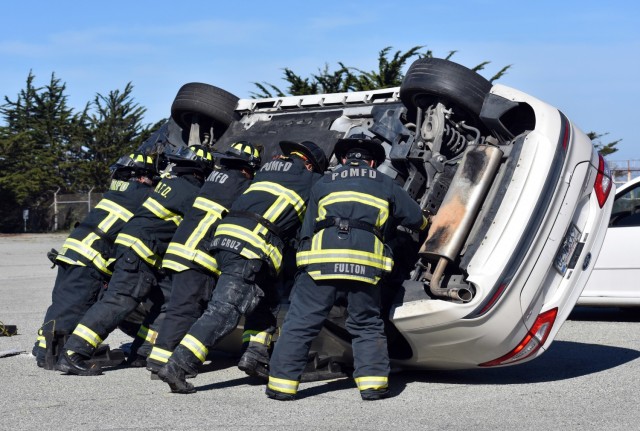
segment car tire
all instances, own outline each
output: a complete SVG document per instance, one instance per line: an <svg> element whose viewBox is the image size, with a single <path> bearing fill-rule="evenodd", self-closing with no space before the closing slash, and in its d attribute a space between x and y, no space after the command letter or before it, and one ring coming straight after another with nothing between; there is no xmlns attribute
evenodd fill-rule
<svg viewBox="0 0 640 431"><path fill-rule="evenodd" d="M211 126L219 130L221 135L231 123L239 118L235 111L239 98L236 96L222 89L208 84L200 83L187 83L180 88L175 98L171 107L171 116L176 123L182 128L188 130L194 120L206 127Z"/></svg>
<svg viewBox="0 0 640 431"><path fill-rule="evenodd" d="M439 102L454 110L454 118L459 121L464 120L473 125L478 126L482 125L479 119L479 115L485 98L492 86L489 81L477 73L464 66L448 60L435 58L421 58L413 63L407 71L400 88L400 97L405 106L412 112L418 107L424 109L435 103Z"/></svg>

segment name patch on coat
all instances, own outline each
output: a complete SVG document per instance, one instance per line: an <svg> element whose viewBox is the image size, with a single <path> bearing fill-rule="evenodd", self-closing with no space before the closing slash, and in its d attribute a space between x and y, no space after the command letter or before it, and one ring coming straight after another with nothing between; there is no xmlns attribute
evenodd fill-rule
<svg viewBox="0 0 640 431"><path fill-rule="evenodd" d="M332 181L340 179L352 178L359 177L364 177L373 179L377 177L377 171L375 170L362 167L354 167L352 168L345 169L339 172L335 172L331 174Z"/></svg>
<svg viewBox="0 0 640 431"><path fill-rule="evenodd" d="M353 274L358 275L365 275L366 267L363 265L354 264L350 263L334 263L334 267L333 269L335 273Z"/></svg>
<svg viewBox="0 0 640 431"><path fill-rule="evenodd" d="M293 164L293 163L289 161L273 160L268 162L262 166L261 171L277 171L284 172L289 171Z"/></svg>

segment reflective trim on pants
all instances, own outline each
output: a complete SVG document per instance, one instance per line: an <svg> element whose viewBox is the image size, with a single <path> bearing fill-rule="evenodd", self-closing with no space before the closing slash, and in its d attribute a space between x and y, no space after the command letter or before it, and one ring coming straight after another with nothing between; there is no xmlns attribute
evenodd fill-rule
<svg viewBox="0 0 640 431"><path fill-rule="evenodd" d="M205 362L208 351L207 347L196 338L188 333L182 340L180 344L184 346L192 353L203 363Z"/></svg>
<svg viewBox="0 0 640 431"><path fill-rule="evenodd" d="M282 379L273 377L269 375L268 388L277 392L279 392L294 395L296 394L298 389L299 383L298 381Z"/></svg>
<svg viewBox="0 0 640 431"><path fill-rule="evenodd" d="M173 352L168 350L162 349L156 346L154 346L149 357L149 359L151 359L161 363L167 363Z"/></svg>
<svg viewBox="0 0 640 431"><path fill-rule="evenodd" d="M137 333L137 337L152 344L154 344L158 334L157 332L145 326L141 325Z"/></svg>
<svg viewBox="0 0 640 431"><path fill-rule="evenodd" d="M79 323L74 330L72 334L81 338L87 342L96 349L103 340L99 335L89 328Z"/></svg>
<svg viewBox="0 0 640 431"><path fill-rule="evenodd" d="M272 334L265 331L245 330L243 333L242 343L247 343L252 342L270 346L272 339Z"/></svg>
<svg viewBox="0 0 640 431"><path fill-rule="evenodd" d="M388 388L388 377L380 376L364 376L362 377L358 377L354 379L357 385L359 390L362 391L369 389L379 390Z"/></svg>

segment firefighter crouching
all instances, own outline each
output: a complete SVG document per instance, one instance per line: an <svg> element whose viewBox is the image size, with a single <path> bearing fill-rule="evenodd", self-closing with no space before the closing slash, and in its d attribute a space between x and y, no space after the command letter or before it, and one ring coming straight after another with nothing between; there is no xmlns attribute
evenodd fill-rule
<svg viewBox="0 0 640 431"><path fill-rule="evenodd" d="M210 173L213 163L211 153L203 146L191 146L166 155L170 165L170 171L164 174L153 191L122 229L115 241L117 247L115 264L109 287L102 298L88 310L66 343L55 368L67 374L86 375L102 374L99 366L85 362L100 344L139 303L149 298L154 304L137 337L144 339L146 344L153 341L154 335L151 323L160 316L163 310L164 296L169 294L170 279L159 270L162 257L184 215L191 206L206 176ZM132 358L138 353L132 350Z"/></svg>
<svg viewBox="0 0 640 431"><path fill-rule="evenodd" d="M112 175L109 189L98 203L74 229L64 243L59 254L54 249L49 254L54 264L58 266L58 272L52 294L52 303L48 308L33 351L38 366L53 371L58 358L58 348L64 344L64 337L69 335L85 313L96 301L104 283L108 281L112 273L108 266L109 262L114 256L114 240L121 229L152 190L152 182L157 173L153 158L140 152L134 152L129 155L120 157L111 168Z"/></svg>
<svg viewBox="0 0 640 431"><path fill-rule="evenodd" d="M300 234L301 242L297 255L297 266L301 270L296 279L291 298L291 303L269 364L269 379L266 391L267 397L279 400L291 400L295 398L311 344L319 332L338 295L346 295L348 301L346 327L351 335L354 360L354 378L363 400L377 400L389 396L388 379L390 367L383 321L380 315L380 278L392 270L393 260L385 245L385 234L389 235L399 225L423 231L428 223L417 203L389 177L374 169L386 159L382 144L363 135L337 141L335 153L342 166L324 176L312 189L307 211Z"/></svg>
<svg viewBox="0 0 640 431"><path fill-rule="evenodd" d="M171 295L166 307L166 313L151 353L146 360L147 369L155 374L168 360L176 346L195 322L202 314L208 303L220 272L216 260L208 251L215 229L221 220L228 212L234 200L246 190L261 162L259 151L249 142L236 142L225 153L214 153L215 166L200 190L191 208L178 228L169 245L162 264L164 269L172 272L172 282Z"/></svg>
<svg viewBox="0 0 640 431"><path fill-rule="evenodd" d="M170 386L173 393L195 393L193 385L185 380L185 373L196 375L198 365L205 361L209 348L213 347L236 327L242 315L246 315L245 330L248 346L238 366L247 373L259 373L268 360L268 348L276 326L276 318L273 314L273 307L280 301L274 291L274 281L281 269L284 246L297 234L303 218L311 186L321 177L327 165L326 157L322 150L312 142L280 142L282 153L262 166L249 187L233 204L229 213L217 227L212 245L221 273L206 310L175 349L168 362L158 373L159 377Z"/></svg>

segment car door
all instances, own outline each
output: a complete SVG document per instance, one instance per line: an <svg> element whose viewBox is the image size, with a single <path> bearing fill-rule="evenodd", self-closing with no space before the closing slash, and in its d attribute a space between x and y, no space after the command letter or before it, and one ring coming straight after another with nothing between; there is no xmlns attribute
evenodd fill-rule
<svg viewBox="0 0 640 431"><path fill-rule="evenodd" d="M622 187L616 195L609 225L603 245L590 278L582 294L582 299L586 300L593 305L640 305L640 177Z"/></svg>

